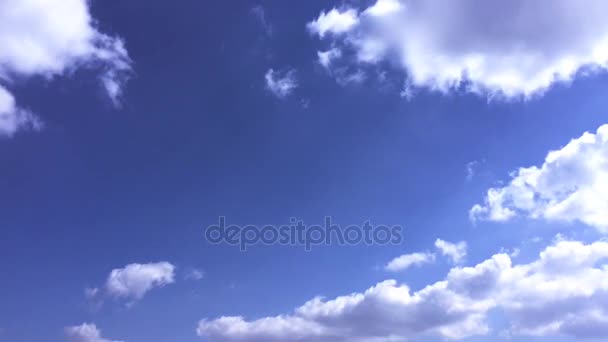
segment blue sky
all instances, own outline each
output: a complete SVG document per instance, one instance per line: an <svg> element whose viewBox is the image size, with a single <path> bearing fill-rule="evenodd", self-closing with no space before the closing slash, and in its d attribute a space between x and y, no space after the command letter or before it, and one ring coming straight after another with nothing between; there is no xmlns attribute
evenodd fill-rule
<svg viewBox="0 0 608 342"><path fill-rule="evenodd" d="M608 5L601 1L538 3L463 0L457 5L440 1L396 0L331 2L209 2L186 0L177 6L157 1L7 0L0 5L0 115L0 341L160 342L229 341L496 341L572 341L607 338L608 306L608 243L603 241L608 228L608 125L606 88L608 84L608 26L603 17ZM322 223L326 215L342 226L366 222L405 227L402 245L317 246L306 252L303 246L255 245L243 253L235 246L209 244L204 230L223 216L236 225L283 225L293 217L310 224Z"/></svg>

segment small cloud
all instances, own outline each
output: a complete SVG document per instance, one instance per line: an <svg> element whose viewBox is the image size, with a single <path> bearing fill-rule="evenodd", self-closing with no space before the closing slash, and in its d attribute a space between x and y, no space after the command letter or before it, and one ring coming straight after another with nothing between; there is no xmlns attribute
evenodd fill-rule
<svg viewBox="0 0 608 342"><path fill-rule="evenodd" d="M68 341L73 342L121 342L123 341L111 340L102 337L101 332L96 326L97 325L89 323L85 323L79 326L65 327L65 333Z"/></svg>
<svg viewBox="0 0 608 342"><path fill-rule="evenodd" d="M459 264L464 261L467 254L467 242L463 241L457 243L453 243L445 241L441 239L437 239L435 243L435 247L442 252L443 255L449 257L454 264Z"/></svg>
<svg viewBox="0 0 608 342"><path fill-rule="evenodd" d="M337 83L340 85L344 86L352 84L360 84L364 82L367 77L365 72L361 69L357 69L353 71L346 67L342 67L340 68L336 68L333 73Z"/></svg>
<svg viewBox="0 0 608 342"><path fill-rule="evenodd" d="M6 137L10 138L17 132L21 130L30 130L37 131L42 129L43 125L39 118L31 113L30 111L17 107L14 96L7 90L0 85L0 138Z"/></svg>
<svg viewBox="0 0 608 342"><path fill-rule="evenodd" d="M88 298L95 298L99 293L99 289L97 288L86 288L85 291L85 296Z"/></svg>
<svg viewBox="0 0 608 342"><path fill-rule="evenodd" d="M515 258L519 256L521 251L520 248L513 248L512 250L502 247L500 251L500 253L507 254L512 258Z"/></svg>
<svg viewBox="0 0 608 342"><path fill-rule="evenodd" d="M481 160L481 161L474 160L466 164L466 180L470 182L471 181L472 181L476 174L477 174L478 170L485 162L485 160Z"/></svg>
<svg viewBox="0 0 608 342"><path fill-rule="evenodd" d="M334 8L328 12L321 12L318 18L307 24L308 29L312 34L317 34L322 38L329 33L336 35L345 33L351 30L351 28L357 25L359 21L357 11L353 9L349 9L341 11Z"/></svg>
<svg viewBox="0 0 608 342"><path fill-rule="evenodd" d="M205 277L205 273L203 270L197 269L190 269L184 276L186 280L193 280L197 281L202 279Z"/></svg>
<svg viewBox="0 0 608 342"><path fill-rule="evenodd" d="M467 181L471 181L473 178L474 177L476 168L479 164L479 162L477 161L472 161L466 164L466 179Z"/></svg>
<svg viewBox="0 0 608 342"><path fill-rule="evenodd" d="M410 101L412 100L415 94L414 88L411 82L412 81L406 80L402 89L400 93L400 97L406 99L404 100Z"/></svg>
<svg viewBox="0 0 608 342"><path fill-rule="evenodd" d="M280 98L284 98L291 94L298 85L294 69L289 69L283 72L279 72L272 69L270 69L265 73L266 88L276 96Z"/></svg>
<svg viewBox="0 0 608 342"><path fill-rule="evenodd" d="M136 263L127 265L125 267L112 270L107 279L105 284L102 288L94 287L85 289L85 296L90 300L93 305L93 309L99 309L103 304L103 298L108 297L129 300L127 305L130 306L145 296L145 294L154 288L160 288L175 282L175 266L167 262L159 262L157 263L140 264Z"/></svg>
<svg viewBox="0 0 608 342"><path fill-rule="evenodd" d="M318 60L319 64L323 66L324 68L329 69L333 61L341 57L342 53L340 49L336 48L332 48L332 49L325 51L319 51L317 52Z"/></svg>
<svg viewBox="0 0 608 342"><path fill-rule="evenodd" d="M427 252L423 253L415 253L402 255L396 258L391 261L385 266L385 270L395 272L403 271L413 266L420 266L424 264L433 263L435 260L435 254Z"/></svg>
<svg viewBox="0 0 608 342"><path fill-rule="evenodd" d="M171 264L167 262L158 262L160 263L138 264L130 264L120 269L114 269L110 274L107 280L105 289L108 294L118 298L125 298L135 300L141 299L147 292L156 287L162 287L169 284L174 283L174 275L175 267Z"/></svg>

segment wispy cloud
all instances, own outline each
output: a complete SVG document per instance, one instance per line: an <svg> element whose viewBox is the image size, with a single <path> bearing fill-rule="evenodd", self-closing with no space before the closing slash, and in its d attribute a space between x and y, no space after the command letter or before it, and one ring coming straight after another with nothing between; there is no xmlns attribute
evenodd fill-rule
<svg viewBox="0 0 608 342"><path fill-rule="evenodd" d="M281 72L270 69L265 73L266 88L272 93L276 96L280 98L284 98L291 94L298 86L295 70L293 69L289 69Z"/></svg>
<svg viewBox="0 0 608 342"><path fill-rule="evenodd" d="M420 266L426 264L435 262L435 254L427 252L422 253L418 252L420 253L415 253L402 255L392 260L385 266L385 270L395 272L403 271L411 267L416 266Z"/></svg>
<svg viewBox="0 0 608 342"><path fill-rule="evenodd" d="M440 250L443 255L449 257L451 261L455 264L459 264L459 263L463 262L467 254L467 243L463 241L456 243L452 243L438 238L435 242L435 247Z"/></svg>

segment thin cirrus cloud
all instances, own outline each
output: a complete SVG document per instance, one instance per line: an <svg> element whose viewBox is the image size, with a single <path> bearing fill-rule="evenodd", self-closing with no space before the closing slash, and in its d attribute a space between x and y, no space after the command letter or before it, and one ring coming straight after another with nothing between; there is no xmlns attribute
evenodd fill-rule
<svg viewBox="0 0 608 342"><path fill-rule="evenodd" d="M266 88L274 95L279 98L284 98L291 94L298 86L298 82L296 76L295 69L288 69L284 71L275 71L274 69L270 69L265 73L265 78Z"/></svg>
<svg viewBox="0 0 608 342"><path fill-rule="evenodd" d="M555 84L571 82L578 74L605 71L608 66L608 23L603 16L608 10L608 3L602 0L587 0L582 3L562 0L488 2L483 0L467 0L459 2L402 0L378 0L368 8L342 7L324 11L307 25L308 31L342 51L355 51L349 56L343 53L344 64L377 65L387 61L397 70L401 71L411 87L429 89L445 93L459 88L489 97L512 98L527 98L542 93Z"/></svg>
<svg viewBox="0 0 608 342"><path fill-rule="evenodd" d="M14 79L41 76L47 79L68 74L79 68L86 68L98 71L100 82L114 104L119 105L124 86L131 73L132 64L122 39L101 32L94 26L94 20L91 16L88 1L80 0L47 1L43 0L8 0L0 2L0 85L0 136L10 137L21 129L37 129L41 127L40 119L19 104L10 90Z"/></svg>
<svg viewBox="0 0 608 342"><path fill-rule="evenodd" d="M539 218L559 222L581 222L604 233L608 232L608 125L603 125L594 133L587 132L578 138L572 140L562 148L549 152L541 166L523 167L512 173L512 178L508 185L489 189L482 204L477 204L470 209L471 220L507 221L519 215L524 215L535 219Z"/></svg>
<svg viewBox="0 0 608 342"><path fill-rule="evenodd" d="M497 336L499 332L492 331L488 321L489 312L496 309L503 311L509 325L508 334L512 336L552 336L567 335L576 338L608 338L608 308L604 304L608 297L608 269L602 266L608 259L608 242L600 241L588 244L577 241L557 240L539 254L538 258L529 263L514 265L509 254L500 253L472 267L454 267L443 280L429 285L413 293L408 286L392 280L381 282L365 291L326 300L320 297L312 299L291 313L249 321L240 316L222 317L212 320L204 319L199 322L197 332L200 337L222 342L238 341L243 342L299 340L304 342L324 341L403 341L418 337L431 335L456 340L478 335Z"/></svg>
<svg viewBox="0 0 608 342"><path fill-rule="evenodd" d="M77 326L65 327L65 333L67 338L69 342L124 342L122 341L114 340L110 340L102 337L101 331L100 331L95 324L87 323Z"/></svg>

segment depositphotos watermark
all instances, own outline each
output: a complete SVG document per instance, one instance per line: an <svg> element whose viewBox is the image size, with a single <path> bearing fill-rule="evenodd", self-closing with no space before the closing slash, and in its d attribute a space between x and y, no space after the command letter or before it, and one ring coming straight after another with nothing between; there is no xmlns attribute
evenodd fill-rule
<svg viewBox="0 0 608 342"><path fill-rule="evenodd" d="M374 225L367 221L362 225L349 225L344 227L333 223L330 216L325 217L323 225L307 225L295 218L290 218L290 224L282 225L266 225L262 226L254 225L228 225L226 217L220 216L217 224L209 225L205 231L205 237L210 244L225 244L235 246L239 246L241 251L246 251L248 247L258 244L271 245L281 245L302 246L309 252L313 246L337 244L335 245L397 245L403 242L403 228L398 225Z"/></svg>

